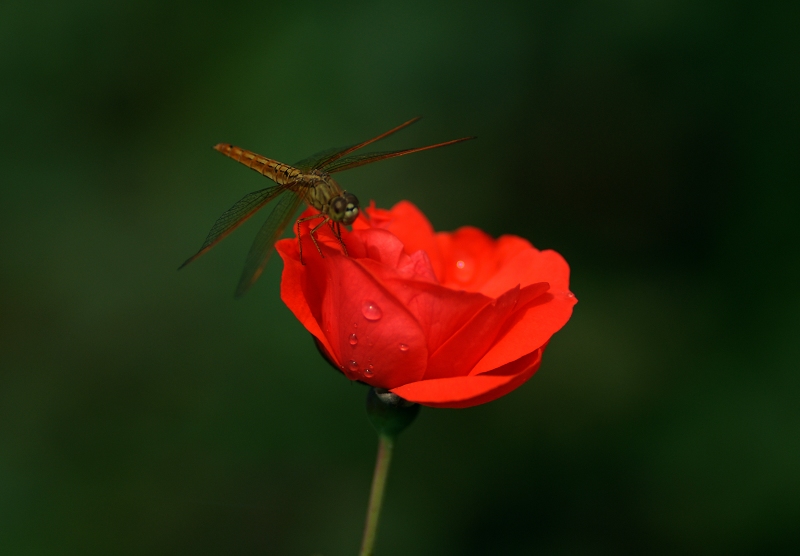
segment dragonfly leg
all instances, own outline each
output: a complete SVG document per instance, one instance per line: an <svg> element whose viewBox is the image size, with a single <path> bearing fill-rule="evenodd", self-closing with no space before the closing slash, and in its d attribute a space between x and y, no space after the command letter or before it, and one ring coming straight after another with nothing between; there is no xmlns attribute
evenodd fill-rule
<svg viewBox="0 0 800 556"><path fill-rule="evenodd" d="M345 255L349 256L346 246L341 236L341 224L338 222L328 221L334 234L338 240L340 244Z"/></svg>
<svg viewBox="0 0 800 556"><path fill-rule="evenodd" d="M324 258L320 247L314 234L320 228L327 222L330 220L326 215L325 217L326 218L312 229L310 230L309 234L321 257Z"/></svg>
<svg viewBox="0 0 800 556"><path fill-rule="evenodd" d="M312 240L320 253L322 255L321 251L312 233L321 225L328 220L327 216L321 213L302 218L299 218L296 222L296 226L300 258L300 262L304 265L302 254L302 241L300 228L300 224L304 222L319 218L325 218L322 223L314 228L310 233Z"/></svg>

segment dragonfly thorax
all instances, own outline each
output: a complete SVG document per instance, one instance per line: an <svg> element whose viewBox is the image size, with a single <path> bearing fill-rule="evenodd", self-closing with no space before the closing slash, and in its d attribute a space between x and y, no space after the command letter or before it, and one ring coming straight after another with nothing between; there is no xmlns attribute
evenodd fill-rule
<svg viewBox="0 0 800 556"><path fill-rule="evenodd" d="M315 171L309 175L303 177L306 187L305 199L308 204L326 215L333 221L349 226L357 218L359 211L359 202L356 196L346 191L342 191L337 182L330 176L321 172Z"/></svg>

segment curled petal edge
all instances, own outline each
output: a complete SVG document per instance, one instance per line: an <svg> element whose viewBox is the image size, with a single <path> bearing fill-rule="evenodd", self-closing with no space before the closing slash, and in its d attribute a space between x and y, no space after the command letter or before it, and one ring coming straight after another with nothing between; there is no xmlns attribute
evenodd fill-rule
<svg viewBox="0 0 800 556"><path fill-rule="evenodd" d="M533 376L540 366L544 347L541 347L515 361L478 375L424 380L407 384L390 391L409 401L425 406L443 408L465 408L487 403L505 395L517 388Z"/></svg>

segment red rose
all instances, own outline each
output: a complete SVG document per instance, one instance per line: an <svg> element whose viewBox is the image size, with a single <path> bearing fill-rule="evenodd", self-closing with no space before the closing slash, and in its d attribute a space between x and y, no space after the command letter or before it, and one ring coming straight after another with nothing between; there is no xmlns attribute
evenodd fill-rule
<svg viewBox="0 0 800 556"><path fill-rule="evenodd" d="M285 263L281 285L282 299L348 378L390 390L403 398L426 406L460 408L492 401L520 386L537 371L548 339L568 321L577 298L568 290L569 266L556 251L538 251L525 239L508 235L495 240L476 228L464 227L452 233L435 233L425 216L410 202L401 202L389 211L367 208L370 219L358 218L351 232L341 230L349 255L344 255L337 241L326 225L317 234L324 258L318 255L305 226L302 231L304 266L300 261L297 238L283 239L276 246ZM310 208L304 215L316 213Z"/></svg>

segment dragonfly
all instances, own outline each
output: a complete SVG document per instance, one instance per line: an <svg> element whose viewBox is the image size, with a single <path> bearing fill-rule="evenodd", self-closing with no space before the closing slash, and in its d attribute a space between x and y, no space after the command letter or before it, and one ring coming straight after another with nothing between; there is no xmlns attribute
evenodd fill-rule
<svg viewBox="0 0 800 556"><path fill-rule="evenodd" d="M341 236L341 225L350 226L359 215L360 205L356 196L340 187L331 174L387 159L446 146L476 138L466 137L422 147L392 151L351 154L358 150L387 137L420 120L416 117L373 138L351 146L327 149L291 165L285 164L230 144L222 143L215 145L214 149L270 179L275 185L247 194L216 220L200 249L178 268L181 269L204 254L270 202L275 201L274 208L257 234L248 254L235 294L239 298L258 280L274 250L274 246L304 201L319 213L296 220L300 257L302 263L301 222L320 219L308 233L320 256L324 257L315 236L319 229L327 224L339 242L343 252L347 254L346 246Z"/></svg>

